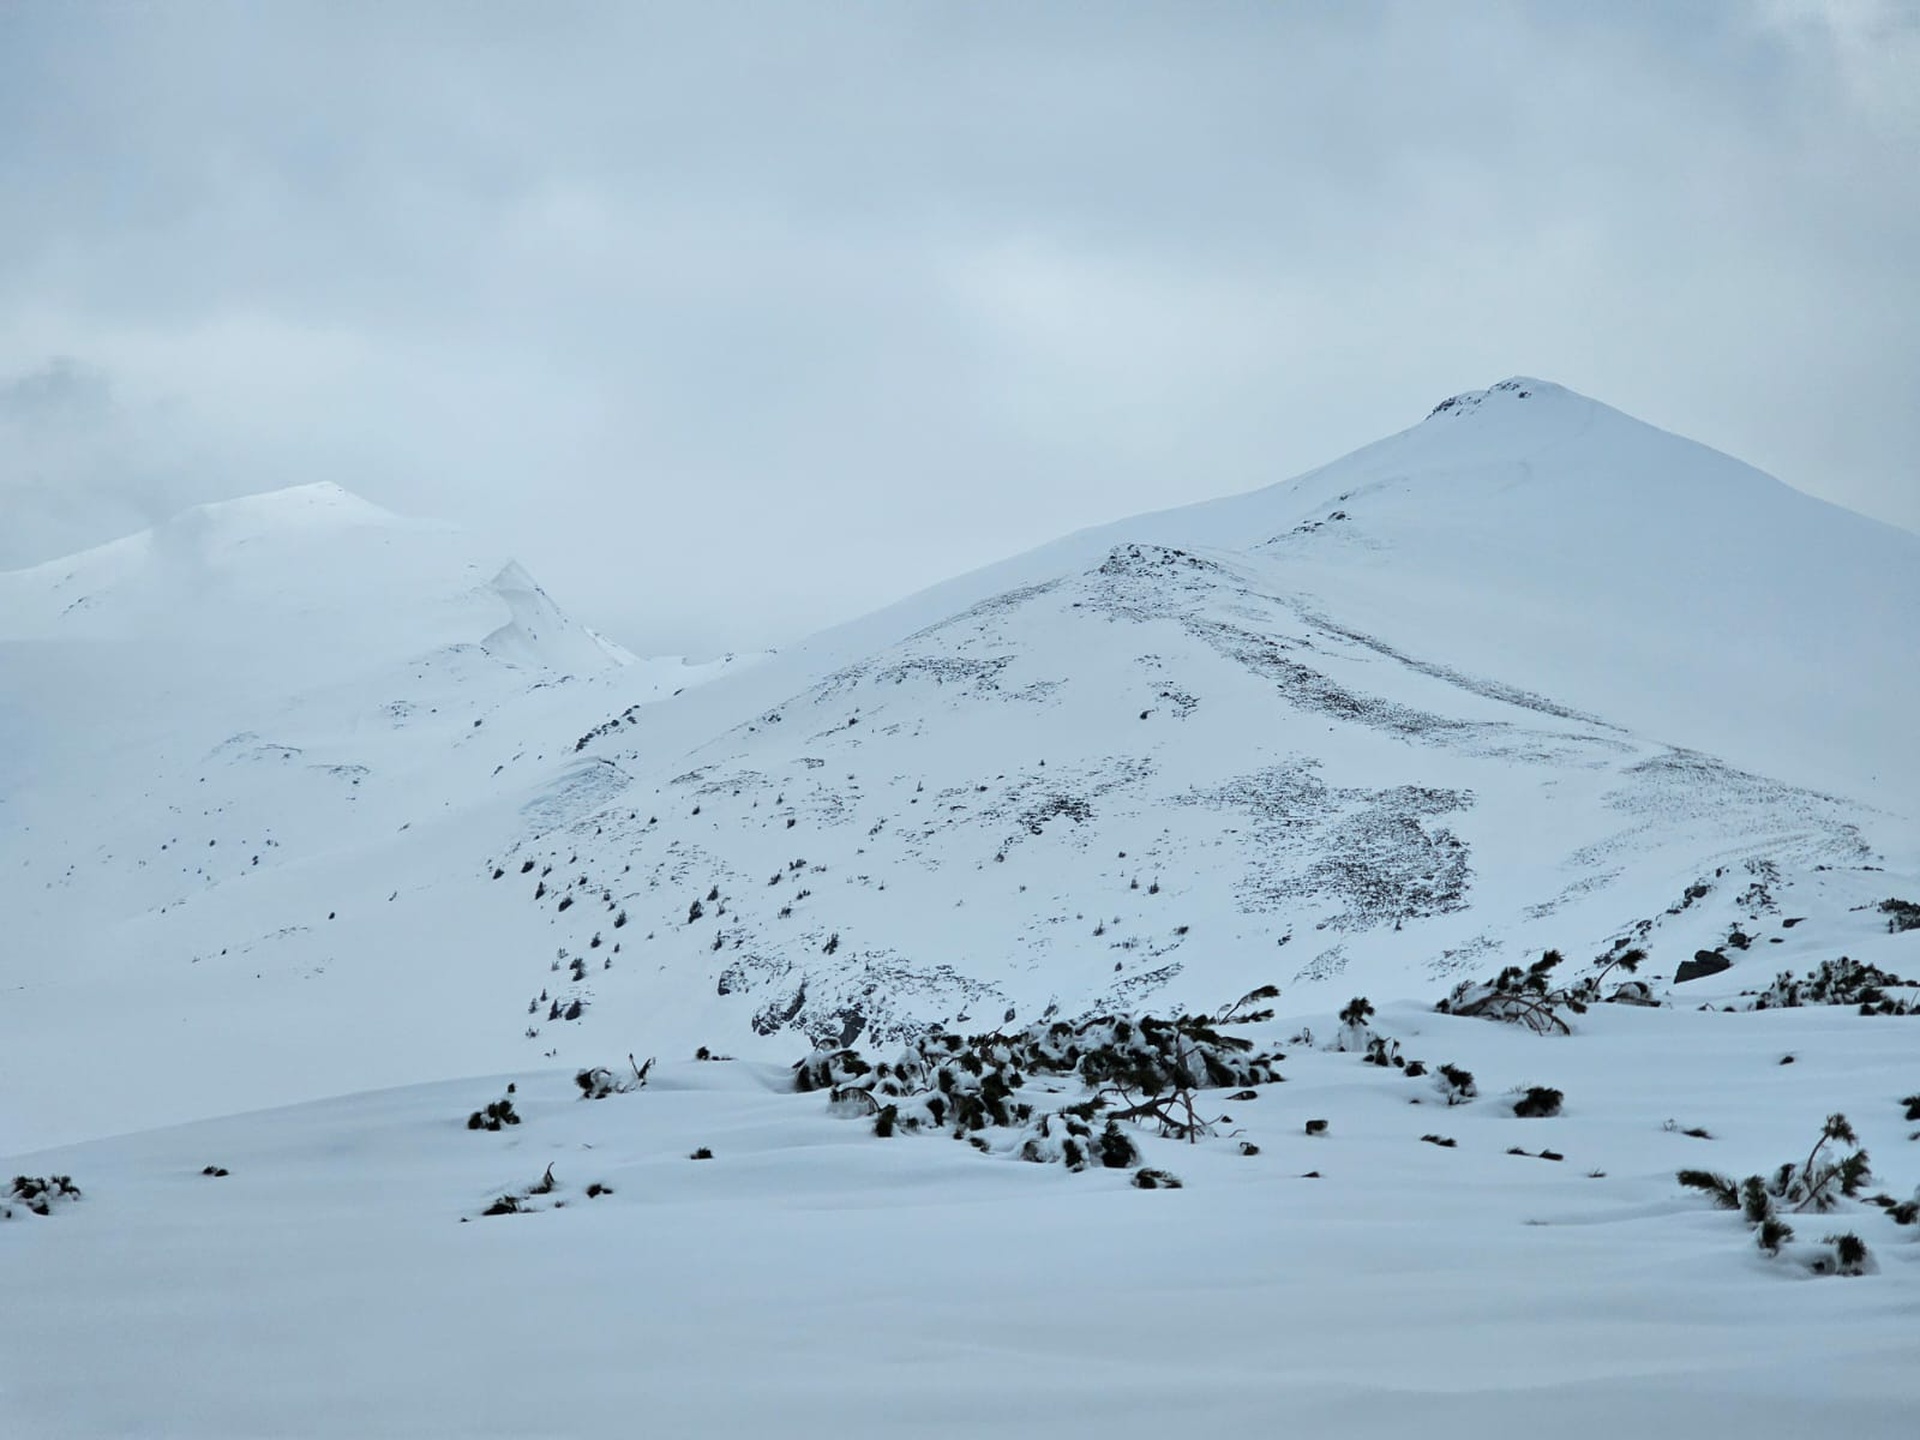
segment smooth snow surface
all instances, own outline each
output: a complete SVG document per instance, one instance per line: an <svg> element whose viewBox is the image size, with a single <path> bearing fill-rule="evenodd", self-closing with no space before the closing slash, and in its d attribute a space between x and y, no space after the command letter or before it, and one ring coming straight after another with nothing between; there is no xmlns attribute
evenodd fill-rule
<svg viewBox="0 0 1920 1440"><path fill-rule="evenodd" d="M1558 1042L1406 1005L1378 1018L1412 1050L1473 1068L1484 1098L1449 1109L1422 1083L1339 1054L1290 1049L1286 1082L1225 1110L1262 1153L1243 1158L1230 1141L1144 1143L1186 1188L1142 1193L1112 1171L1073 1175L922 1136L880 1141L812 1095L784 1093L785 1067L665 1062L646 1091L586 1103L562 1073L519 1077L520 1127L492 1135L461 1129L463 1113L501 1094L504 1076L354 1097L93 1144L18 1162L87 1184L86 1198L49 1218L0 1224L0 1255L15 1302L0 1320L0 1420L18 1435L592 1436L627 1430L676 1435L1144 1437L1222 1427L1445 1439L1549 1433L1570 1440L1695 1433L1903 1440L1920 1405L1912 1332L1920 1246L1877 1214L1830 1217L1868 1240L1881 1273L1858 1279L1806 1279L1758 1256L1742 1222L1673 1185L1685 1164L1754 1171L1802 1154L1829 1106L1842 1107L1909 1183L1920 1169L1884 1081L1913 1067L1912 1023L1822 1011L1737 1015L1612 1010ZM1566 1089L1567 1113L1549 1121L1512 1119L1497 1092L1543 1079ZM492 1197L535 1183L551 1163L563 1209L479 1218ZM1331 1117L1325 1137L1304 1136L1304 1117ZM1674 1117L1709 1142L1662 1129ZM1795 1219L1810 1239L1829 1222Z"/></svg>
<svg viewBox="0 0 1920 1440"><path fill-rule="evenodd" d="M0 1223L0 1435L980 1434L1143 1435L1217 1422L1357 1435L1913 1434L1916 1229L1863 1205L1794 1221L1803 1245L1851 1228L1871 1245L1875 1274L1822 1280L1758 1255L1742 1222L1673 1183L1684 1164L1749 1175L1801 1157L1828 1113L1850 1115L1890 1196L1914 1194L1920 1019L1820 1008L1753 1014L1712 1009L1840 956L1920 976L1920 930L1892 934L1881 901L1919 898L1920 538L1814 501L1745 466L1548 383L1520 378L1449 400L1419 425L1314 472L1243 496L1102 527L950 582L778 655L700 665L633 657L568 616L511 560L322 484L199 508L151 531L0 579L0 1148L9 1174L72 1174L83 1200ZM1277 982L1285 1075L1197 1147L1141 1136L1187 1188L1157 1193L916 1135L885 1140L790 1086L790 1064L818 1043L886 1056L934 1022L971 1034L1104 1010L1209 1011ZM1561 948L1568 981L1628 942L1661 1009L1600 1005L1557 1039L1432 1012L1450 987ZM1474 1069L1483 1098L1451 1110L1429 1085L1324 1049L1336 1009L1364 993L1409 1054ZM571 1075L636 1053L662 1061L645 1091L582 1102ZM1567 1091L1564 1116L1516 1121L1501 1093L1531 1083ZM559 1187L536 1214L480 1216L552 1163ZM462 1124L513 1079L525 1124L495 1135ZM1680 986L1676 968L1706 949L1732 968Z"/></svg>

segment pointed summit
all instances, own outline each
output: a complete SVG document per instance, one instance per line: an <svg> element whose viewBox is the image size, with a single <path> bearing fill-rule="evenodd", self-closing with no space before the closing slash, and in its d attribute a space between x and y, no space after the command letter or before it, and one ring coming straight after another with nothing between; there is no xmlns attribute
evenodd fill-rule
<svg viewBox="0 0 1920 1440"><path fill-rule="evenodd" d="M1584 401L1584 397L1554 383L1517 375L1486 389L1461 393L1440 402L1428 415L1428 420L1443 415L1462 417L1478 412L1482 406L1492 402L1496 407L1508 401L1516 403L1538 398L1553 404L1569 400Z"/></svg>

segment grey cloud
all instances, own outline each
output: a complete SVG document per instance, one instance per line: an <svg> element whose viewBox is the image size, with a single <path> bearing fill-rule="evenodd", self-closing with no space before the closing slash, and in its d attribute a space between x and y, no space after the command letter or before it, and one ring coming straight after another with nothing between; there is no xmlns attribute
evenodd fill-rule
<svg viewBox="0 0 1920 1440"><path fill-rule="evenodd" d="M1920 229L1919 124L1900 70L1920 34L1909 8L1769 1L1745 7L1370 4L1283 6L327 5L9 8L0 28L0 375L76 354L111 375L123 407L166 403L171 426L215 491L334 478L390 507L451 516L517 553L563 602L641 649L704 649L772 643L1070 528L1276 480L1416 419L1441 396L1516 372L1544 374L1756 462L1802 488L1915 527Z"/></svg>
<svg viewBox="0 0 1920 1440"><path fill-rule="evenodd" d="M193 463L183 438L174 432L163 409L123 406L103 371L70 358L58 357L0 383L0 569L30 564L150 527L188 505L247 487L231 485L224 490L206 466Z"/></svg>

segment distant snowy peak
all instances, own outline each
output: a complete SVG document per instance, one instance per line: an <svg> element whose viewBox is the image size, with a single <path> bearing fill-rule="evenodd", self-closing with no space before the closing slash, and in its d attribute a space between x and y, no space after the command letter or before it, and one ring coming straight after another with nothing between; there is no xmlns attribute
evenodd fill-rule
<svg viewBox="0 0 1920 1440"><path fill-rule="evenodd" d="M138 642L176 651L259 652L298 670L332 656L342 665L390 663L454 645L478 645L506 664L592 674L629 663L632 656L568 618L518 564L489 554L456 526L396 515L333 483L323 482L193 507L147 531L24 570L0 574L0 639Z"/></svg>
<svg viewBox="0 0 1920 1440"><path fill-rule="evenodd" d="M332 482L316 482L194 506L166 524L170 526L199 521L228 528L235 536L301 526L331 527L361 525L402 526L427 522L409 521Z"/></svg>

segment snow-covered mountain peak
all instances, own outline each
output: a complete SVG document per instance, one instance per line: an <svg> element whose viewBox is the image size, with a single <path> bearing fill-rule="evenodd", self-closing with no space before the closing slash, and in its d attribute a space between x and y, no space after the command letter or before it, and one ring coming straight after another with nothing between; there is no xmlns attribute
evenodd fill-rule
<svg viewBox="0 0 1920 1440"><path fill-rule="evenodd" d="M197 518L242 533L305 525L402 525L423 523L410 522L332 481L318 481L197 505L185 511L168 524L177 524Z"/></svg>
<svg viewBox="0 0 1920 1440"><path fill-rule="evenodd" d="M309 686L460 645L480 645L503 662L590 674L631 659L566 617L516 562L489 552L454 525L398 516L329 481L195 506L145 531L20 571L0 573L0 639L130 645L196 672L211 655L227 670L244 657L249 689L272 688L271 676Z"/></svg>
<svg viewBox="0 0 1920 1440"><path fill-rule="evenodd" d="M1546 403L1541 408L1573 404L1590 405L1591 401L1560 385L1526 376L1514 376L1482 390L1463 392L1440 402L1428 415L1429 420L1448 415L1456 419L1478 414L1484 409L1497 415L1508 405L1537 399Z"/></svg>

